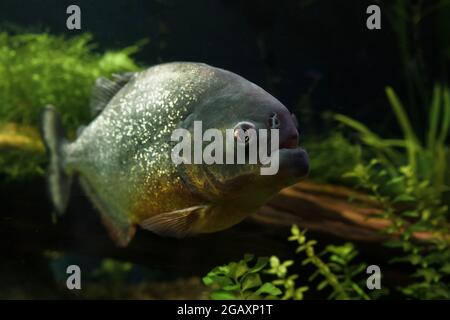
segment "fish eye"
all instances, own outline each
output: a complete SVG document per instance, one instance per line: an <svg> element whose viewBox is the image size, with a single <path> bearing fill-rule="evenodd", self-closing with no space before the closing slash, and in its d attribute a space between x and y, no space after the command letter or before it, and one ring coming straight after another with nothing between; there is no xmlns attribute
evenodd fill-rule
<svg viewBox="0 0 450 320"><path fill-rule="evenodd" d="M278 117L277 113L273 113L269 116L268 121L268 127L272 129L278 129L280 126L280 121Z"/></svg>
<svg viewBox="0 0 450 320"><path fill-rule="evenodd" d="M237 124L234 128L234 135L238 142L244 143L247 144L255 138L256 134L255 126L253 123L244 121Z"/></svg>

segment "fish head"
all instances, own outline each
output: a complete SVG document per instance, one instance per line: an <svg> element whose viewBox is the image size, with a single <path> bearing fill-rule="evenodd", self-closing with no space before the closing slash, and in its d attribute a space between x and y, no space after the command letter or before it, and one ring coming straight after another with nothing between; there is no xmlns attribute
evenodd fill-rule
<svg viewBox="0 0 450 320"><path fill-rule="evenodd" d="M214 151L214 155L219 152L220 163L183 164L183 175L188 184L192 186L196 192L212 201L227 201L233 199L246 199L241 203L260 204L283 188L293 184L306 177L309 170L309 160L306 151L299 146L299 134L295 119L288 109L279 101L261 88L240 77L233 82L229 81L208 95L185 122L184 126L194 135L195 123L201 123L202 132L206 135L208 129L220 130L223 149ZM208 146L217 140L215 136L202 142L203 156L207 155ZM243 146L245 150L245 163L238 163L238 148ZM256 147L256 163L250 161L250 153L254 152ZM267 157L263 160L260 154L261 149L264 145ZM263 174L262 168L273 167L270 173ZM266 140L261 136L266 132ZM273 163L277 157L277 164ZM272 134L275 130L278 135Z"/></svg>

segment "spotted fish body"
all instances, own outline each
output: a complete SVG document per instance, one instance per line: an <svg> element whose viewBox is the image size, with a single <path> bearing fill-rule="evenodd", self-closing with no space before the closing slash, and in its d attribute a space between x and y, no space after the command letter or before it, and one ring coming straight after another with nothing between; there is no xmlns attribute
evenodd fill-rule
<svg viewBox="0 0 450 320"><path fill-rule="evenodd" d="M80 132L76 140L69 143L62 136L57 114L51 107L43 112L42 133L50 154L49 182L50 192L57 211L63 213L67 204L71 176L76 173L84 190L100 212L103 220L113 238L121 245L126 245L133 237L136 224L157 233L177 236L222 230L242 220L249 212L253 211L286 183L270 191L260 188L262 197L244 197L229 191L239 180L240 176L247 177L243 183L260 183L254 175L249 178L254 171L227 167L225 173L219 168L208 171L201 165L175 165L170 158L174 143L170 140L174 130L181 127L190 128L193 120L202 120L209 126L226 126L226 122L220 123L221 116L228 118L240 113L247 119L256 113L254 102L280 109L279 102L263 90L250 82L230 72L203 64L191 63L171 63L155 66L141 72L127 75L123 77L116 76L116 81L99 80L93 94L92 109L98 114L92 122ZM238 207L230 205L230 200L239 201L244 205ZM235 112L233 108L241 109L245 112ZM240 105L240 100L245 100L244 105Z"/></svg>

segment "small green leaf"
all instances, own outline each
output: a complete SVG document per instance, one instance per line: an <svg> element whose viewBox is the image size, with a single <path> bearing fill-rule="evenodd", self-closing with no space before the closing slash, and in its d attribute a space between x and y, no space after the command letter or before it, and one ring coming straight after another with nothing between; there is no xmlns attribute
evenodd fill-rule
<svg viewBox="0 0 450 320"><path fill-rule="evenodd" d="M228 291L238 291L240 289L240 285L238 284L233 284L231 285L227 285L223 287L223 290Z"/></svg>
<svg viewBox="0 0 450 320"><path fill-rule="evenodd" d="M385 246L391 248L402 248L404 243L404 241L398 240L390 240L392 241L387 241L382 244Z"/></svg>
<svg viewBox="0 0 450 320"><path fill-rule="evenodd" d="M386 183L386 186L388 186L401 183L404 181L404 177L400 176L396 177L392 179Z"/></svg>
<svg viewBox="0 0 450 320"><path fill-rule="evenodd" d="M403 202L411 202L416 201L416 198L411 195L407 194L403 194L396 196L393 201L394 203Z"/></svg>
<svg viewBox="0 0 450 320"><path fill-rule="evenodd" d="M260 271L266 266L269 261L270 260L266 257L259 257L256 262L255 266L254 266L247 271L250 273L256 273Z"/></svg>
<svg viewBox="0 0 450 320"><path fill-rule="evenodd" d="M441 272L448 274L450 274L450 263L446 263L440 270L441 270Z"/></svg>
<svg viewBox="0 0 450 320"><path fill-rule="evenodd" d="M255 292L258 294L267 294L275 296L282 294L282 291L271 283L267 282L266 282Z"/></svg>
<svg viewBox="0 0 450 320"><path fill-rule="evenodd" d="M236 300L237 298L235 295L229 292L223 291L217 291L212 293L211 294L211 299L216 300Z"/></svg>
<svg viewBox="0 0 450 320"><path fill-rule="evenodd" d="M322 283L321 281L317 287L318 292L319 291L325 288L328 284L327 280L323 280Z"/></svg>
<svg viewBox="0 0 450 320"><path fill-rule="evenodd" d="M276 268L280 265L280 261L278 257L276 256L271 256L270 259L270 264L272 268Z"/></svg>
<svg viewBox="0 0 450 320"><path fill-rule="evenodd" d="M300 234L300 231L297 225L293 224L295 225L292 225L291 230L292 235L297 236Z"/></svg>
<svg viewBox="0 0 450 320"><path fill-rule="evenodd" d="M295 300L303 300L304 298L304 292L308 291L310 287L304 286L295 290L294 297Z"/></svg>
<svg viewBox="0 0 450 320"><path fill-rule="evenodd" d="M213 282L212 278L211 277L207 275L208 276L203 277L202 280L204 284L208 286L212 284Z"/></svg>
<svg viewBox="0 0 450 320"><path fill-rule="evenodd" d="M237 279L243 275L249 270L247 264L245 260L242 260L238 262L235 268L235 271L233 275L233 278L237 280Z"/></svg>
<svg viewBox="0 0 450 320"><path fill-rule="evenodd" d="M411 255L402 256L404 257L393 258L389 261L392 263L405 262L409 262L414 265L415 265L419 264L422 258L423 257L417 254L409 254Z"/></svg>
<svg viewBox="0 0 450 320"><path fill-rule="evenodd" d="M401 215L405 217L411 217L415 218L419 217L419 212L414 210L407 210L402 212L401 211Z"/></svg>
<svg viewBox="0 0 450 320"><path fill-rule="evenodd" d="M247 290L261 285L261 279L259 275L260 274L252 273L247 275L246 275L243 281L242 286L242 290L245 291Z"/></svg>
<svg viewBox="0 0 450 320"><path fill-rule="evenodd" d="M230 269L229 265L222 265L224 266L220 266L213 270L214 273L219 274L228 275L230 273Z"/></svg>
<svg viewBox="0 0 450 320"><path fill-rule="evenodd" d="M207 275L207 276L203 278L203 282L207 285L216 284L220 286L220 287L229 286L234 284L232 280L229 278L225 276L211 275Z"/></svg>
<svg viewBox="0 0 450 320"><path fill-rule="evenodd" d="M287 268L288 267L294 264L294 261L292 260L286 260L283 264L283 266Z"/></svg>
<svg viewBox="0 0 450 320"><path fill-rule="evenodd" d="M336 262L337 264L341 265L345 265L346 263L346 261L344 259L337 255L331 255L330 257L330 261Z"/></svg>

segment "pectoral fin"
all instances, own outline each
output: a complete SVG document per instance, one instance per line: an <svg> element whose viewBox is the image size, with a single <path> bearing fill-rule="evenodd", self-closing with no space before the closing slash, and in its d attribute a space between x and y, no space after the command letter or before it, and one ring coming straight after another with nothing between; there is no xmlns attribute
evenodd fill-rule
<svg viewBox="0 0 450 320"><path fill-rule="evenodd" d="M149 230L159 235L165 236L169 236L178 238L182 238L192 233L194 225L211 206L206 205L200 205L165 213L159 214L143 221L139 224L143 228Z"/></svg>

